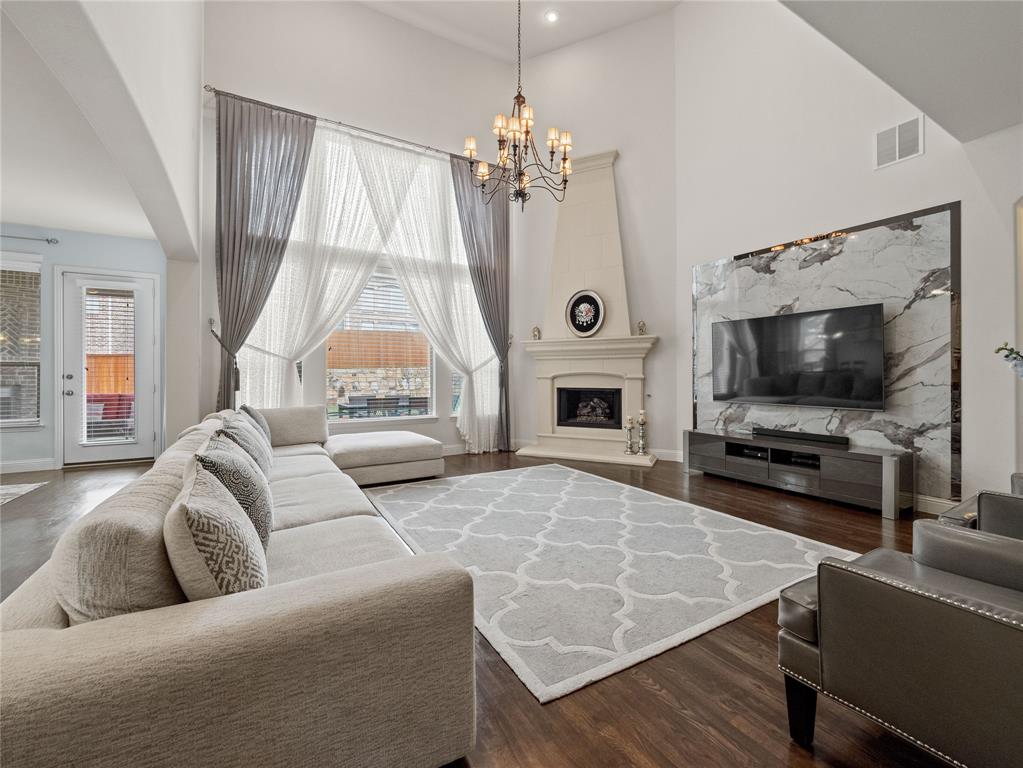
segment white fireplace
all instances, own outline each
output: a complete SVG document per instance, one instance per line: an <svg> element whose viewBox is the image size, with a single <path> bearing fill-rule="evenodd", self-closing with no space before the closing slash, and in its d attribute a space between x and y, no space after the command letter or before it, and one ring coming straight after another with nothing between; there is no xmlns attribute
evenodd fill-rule
<svg viewBox="0 0 1023 768"><path fill-rule="evenodd" d="M622 257L613 172L617 151L577 159L565 202L559 205L551 281L541 340L522 342L525 349L534 358L537 395L537 442L519 449L519 455L652 466L656 459L653 455L626 455L623 426L628 416L636 419L645 407L644 360L658 340L656 336L632 334ZM566 321L566 305L581 289L595 292L602 298L604 314L601 328L588 338L577 338Z"/></svg>

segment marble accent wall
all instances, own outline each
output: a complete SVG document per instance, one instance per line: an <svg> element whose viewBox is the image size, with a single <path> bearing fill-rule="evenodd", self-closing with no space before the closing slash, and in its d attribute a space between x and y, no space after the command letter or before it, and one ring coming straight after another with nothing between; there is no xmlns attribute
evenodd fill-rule
<svg viewBox="0 0 1023 768"><path fill-rule="evenodd" d="M719 260L694 268L694 367L695 421L697 428L749 431L755 426L848 436L852 445L904 449L916 453L916 493L951 500L958 494L958 461L953 462L953 433L957 431L958 414L953 418L952 364L953 358L952 275L958 272L958 245L952 242L957 206L948 206L925 215L912 214L869 228L854 228L846 234L778 250ZM885 411L865 411L776 405L714 402L712 394L711 322L874 303L884 304L885 328Z"/></svg>

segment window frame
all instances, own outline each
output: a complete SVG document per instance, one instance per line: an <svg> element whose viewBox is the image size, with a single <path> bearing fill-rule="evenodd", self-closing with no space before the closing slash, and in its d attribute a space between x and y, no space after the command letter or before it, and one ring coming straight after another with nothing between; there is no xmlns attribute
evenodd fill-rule
<svg viewBox="0 0 1023 768"><path fill-rule="evenodd" d="M6 251L0 251L0 270L36 273L39 277L39 284L37 300L39 305L39 346L38 359L35 363L37 380L36 393L36 417L28 419L0 419L0 431L35 431L44 429L43 410L44 364L45 358L43 332L44 328L43 317L43 297L44 289L42 257L34 254Z"/></svg>
<svg viewBox="0 0 1023 768"><path fill-rule="evenodd" d="M327 417L328 430L335 429L342 432L351 429L357 430L359 425L379 425L407 423L435 423L441 418L438 413L438 396L439 366L443 367L450 379L451 368L436 352L433 345L427 337L427 343L430 355L430 412L426 414L399 416L378 416L355 419L344 419ZM404 294L405 289L388 260L386 255L382 255L374 269L373 275L381 274L396 281ZM315 357L323 360L323 378L317 372L317 386L323 391L326 380L326 357L329 337L308 357ZM326 412L325 397L321 394ZM448 401L452 392L448 388ZM303 382L303 393L305 390L305 382Z"/></svg>

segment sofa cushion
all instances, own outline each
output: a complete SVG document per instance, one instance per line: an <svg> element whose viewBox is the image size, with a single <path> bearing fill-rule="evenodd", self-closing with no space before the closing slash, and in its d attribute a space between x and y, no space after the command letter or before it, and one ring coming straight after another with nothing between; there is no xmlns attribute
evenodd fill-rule
<svg viewBox="0 0 1023 768"><path fill-rule="evenodd" d="M281 480L299 478L304 478L327 473L341 474L329 457L323 455L305 454L306 455L286 456L275 459L274 464L268 475L268 479L271 483L271 490L274 483Z"/></svg>
<svg viewBox="0 0 1023 768"><path fill-rule="evenodd" d="M197 461L192 461L180 493L164 521L164 536L167 553L178 581L189 600L194 601L265 587L268 577L266 554L255 528L233 496L215 476L199 465Z"/></svg>
<svg viewBox="0 0 1023 768"><path fill-rule="evenodd" d="M274 515L275 531L355 515L376 515L375 508L351 478L334 468L329 472L317 475L278 480L271 483L271 490L274 501Z"/></svg>
<svg viewBox="0 0 1023 768"><path fill-rule="evenodd" d="M322 445L314 443L305 443L285 446L277 446L272 449L275 462L278 458L285 457L309 455L328 456L327 452Z"/></svg>
<svg viewBox="0 0 1023 768"><path fill-rule="evenodd" d="M275 532L272 537L272 546L268 551L269 584L277 584L390 559L411 556L409 549L380 517L359 516L328 521Z"/></svg>
<svg viewBox="0 0 1023 768"><path fill-rule="evenodd" d="M255 425L259 428L268 440L272 442L270 427L266 419L257 409L245 404L240 407L240 411L246 416L252 420Z"/></svg>
<svg viewBox="0 0 1023 768"><path fill-rule="evenodd" d="M193 451L180 449L194 442L206 442L207 435L196 433L184 437L158 458L151 469L72 524L57 542L51 560L50 576L56 598L73 624L184 602L185 598L171 567L163 541L164 518L182 488L185 469Z"/></svg>
<svg viewBox="0 0 1023 768"><path fill-rule="evenodd" d="M265 475L269 475L273 462L272 452L269 443L259 430L248 420L237 415L226 418L222 427L213 434L223 434L241 446L255 461Z"/></svg>
<svg viewBox="0 0 1023 768"><path fill-rule="evenodd" d="M325 406L306 406L262 409L261 413L268 423L273 447L277 446L307 443L324 443L328 435Z"/></svg>
<svg viewBox="0 0 1023 768"><path fill-rule="evenodd" d="M779 601L779 625L790 632L808 642L816 643L818 635L817 627L818 594L817 577L815 576L792 585L781 591Z"/></svg>
<svg viewBox="0 0 1023 768"><path fill-rule="evenodd" d="M342 469L383 464L399 463L441 458L443 454L443 446L439 441L416 433L405 431L378 431L374 432L354 433L333 435L326 440L325 448L337 466Z"/></svg>
<svg viewBox="0 0 1023 768"><path fill-rule="evenodd" d="M273 526L273 504L268 480L253 459L235 442L221 435L215 435L196 454L196 459L201 466L216 477L233 496L253 524L265 549Z"/></svg>

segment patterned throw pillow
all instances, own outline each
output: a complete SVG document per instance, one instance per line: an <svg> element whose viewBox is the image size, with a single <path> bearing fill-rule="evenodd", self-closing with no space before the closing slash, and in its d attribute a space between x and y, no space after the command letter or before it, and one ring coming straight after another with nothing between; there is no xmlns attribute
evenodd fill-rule
<svg viewBox="0 0 1023 768"><path fill-rule="evenodd" d="M272 466L272 450L265 438L254 425L239 415L225 417L223 427L213 434L227 436L244 449L255 461L264 474L268 476Z"/></svg>
<svg viewBox="0 0 1023 768"><path fill-rule="evenodd" d="M269 424L264 416L256 409L246 404L241 406L240 411L251 419L259 428L265 436L267 440L272 442L272 437Z"/></svg>
<svg viewBox="0 0 1023 768"><path fill-rule="evenodd" d="M185 476L185 484L164 521L164 541L174 574L187 598L192 601L205 599L263 587L269 582L266 556L255 528L231 494L217 478L192 460Z"/></svg>
<svg viewBox="0 0 1023 768"><path fill-rule="evenodd" d="M195 457L200 466L215 476L231 493L253 524L265 550L273 527L273 515L272 498L269 484L265 476L253 459L235 442L223 436L216 435L210 438L206 446L196 453Z"/></svg>

